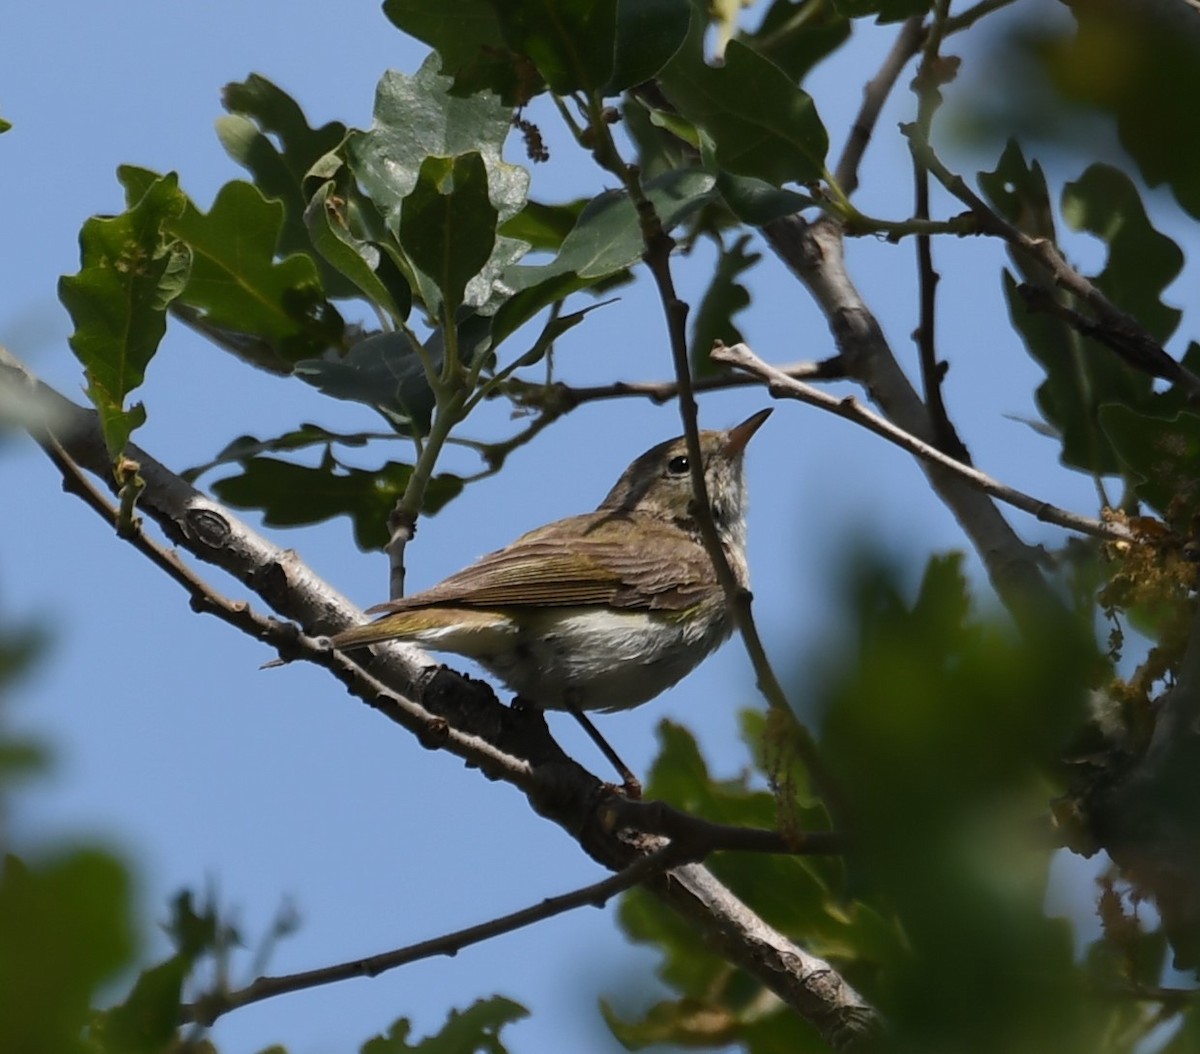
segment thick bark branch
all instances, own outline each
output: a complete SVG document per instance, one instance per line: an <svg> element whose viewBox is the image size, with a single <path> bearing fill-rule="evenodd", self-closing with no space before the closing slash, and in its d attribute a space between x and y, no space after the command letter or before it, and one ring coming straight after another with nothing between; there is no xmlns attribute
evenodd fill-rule
<svg viewBox="0 0 1200 1054"><path fill-rule="evenodd" d="M295 653L333 668L350 690L395 720L417 731L423 746L438 747L439 720L455 734L454 752L490 774L522 786L535 810L565 828L595 860L614 871L627 867L633 859L662 845L659 837L612 830L606 803L612 796L606 785L565 756L549 736L539 711L515 711L500 704L487 686L444 670L430 677L431 659L416 647L395 644L380 648L365 672L297 636ZM765 924L701 865L691 863L659 877L647 887L696 926L724 957L756 978L811 1024L836 1049L848 1049L866 1040L878 1028L875 1013L831 965L801 950L787 937ZM172 542L204 562L220 566L264 600L274 611L299 623L309 637L334 632L362 620L361 611L307 568L295 553L272 544L139 448L128 448L145 484L137 509L156 521ZM0 347L0 384L29 394L50 411L42 418L55 424L30 427L42 445L59 447L67 457L108 483L113 476L95 415L36 380L19 361ZM512 755L513 767L497 766L497 751ZM472 755L472 736L481 742Z"/></svg>
<svg viewBox="0 0 1200 1054"><path fill-rule="evenodd" d="M769 244L809 290L827 318L848 376L858 381L887 418L908 433L932 445L935 441L928 411L900 367L878 323L851 280L845 268L843 235L835 222L826 218L810 224L797 215L770 223L763 230ZM1060 606L1037 565L1037 550L1022 542L988 496L933 463L919 462L936 493L948 506L980 555L994 588L1011 611L1020 612L1031 604L1047 612Z"/></svg>

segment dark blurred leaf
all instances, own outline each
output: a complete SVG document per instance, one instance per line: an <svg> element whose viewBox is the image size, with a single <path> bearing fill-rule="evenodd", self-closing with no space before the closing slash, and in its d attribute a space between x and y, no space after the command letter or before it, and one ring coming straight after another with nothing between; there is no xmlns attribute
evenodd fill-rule
<svg viewBox="0 0 1200 1054"><path fill-rule="evenodd" d="M211 487L218 498L236 507L260 509L268 526L296 526L317 523L343 514L353 519L356 542L362 550L381 550L389 539L388 516L406 488L413 466L390 461L377 470L341 469L327 462L315 468L258 456L243 463L243 473L215 482ZM426 490L421 512L432 515L461 492L464 480L452 474L434 475Z"/></svg>
<svg viewBox="0 0 1200 1054"><path fill-rule="evenodd" d="M1152 378L1126 365L1115 353L1051 314L1031 311L1017 291L1017 282L1006 272L1003 282L1012 320L1032 356L1046 371L1046 379L1037 392L1039 409L1062 437L1062 458L1066 464L1097 475L1120 472L1121 464L1098 420L1099 407L1111 402L1134 407L1145 405L1152 395ZM1049 198L1042 170L1037 163L1027 164L1017 144L1009 142L994 172L979 173L980 186L999 212L1030 236L1057 242ZM1119 263L1112 260L1105 273L1118 276L1114 284L1136 289L1139 302L1157 298L1153 289L1162 265L1155 263L1147 272L1148 281L1130 277L1129 269L1138 265L1125 257L1130 244L1152 246L1161 259L1163 253L1153 233L1137 222L1140 206L1123 212L1124 221L1103 228L1114 238L1128 222L1130 229L1117 240L1122 257ZM1051 274L1028 257L1014 256L1013 261L1025 280L1047 289L1055 289ZM1098 218L1078 200L1072 206L1075 215L1092 224ZM1087 315L1087 307L1066 293L1056 293L1066 305Z"/></svg>
<svg viewBox="0 0 1200 1054"><path fill-rule="evenodd" d="M681 47L688 34L693 8L689 0L618 0L614 66L609 81L602 91L604 95L611 96L650 80L657 74Z"/></svg>
<svg viewBox="0 0 1200 1054"><path fill-rule="evenodd" d="M685 921L640 889L624 895L618 917L631 940L654 945L662 956L658 975L682 996L677 1000L660 1002L636 1020L623 1019L612 1006L603 1006L606 1019L619 1039L634 1049L649 1043L670 1042L699 1047L756 1041L753 1050L819 1049L816 1033L789 1013L763 1014L771 999L760 983L729 967ZM868 909L847 902L828 883L842 880L840 861L797 857L765 857L754 854L722 854L707 861L718 877L771 925L798 936L807 950L826 956L870 956L879 939L871 929L887 931L893 945L900 937ZM667 801L693 815L723 823L763 827L776 826L776 807L773 795L749 787L745 779L713 780L688 730L665 721L658 727L662 746L646 787L647 797ZM826 830L829 822L823 807L800 807L796 815L802 829ZM762 742L765 724L760 714L745 714L746 730L759 752L769 750Z"/></svg>
<svg viewBox="0 0 1200 1054"><path fill-rule="evenodd" d="M339 122L329 122L317 130L310 127L299 105L271 81L255 73L242 82L228 83L222 91L222 103L229 114L215 122L218 136L229 155L251 173L255 184L267 198L279 200L285 212L276 250L282 256L295 252L311 254L312 248L303 218L308 198L303 182L312 167L322 157L336 149L346 136L346 127ZM357 292L341 273L317 259L324 287L330 297L349 297Z"/></svg>
<svg viewBox="0 0 1200 1054"><path fill-rule="evenodd" d="M602 89L613 73L617 34L617 0L491 0L505 40L511 50L529 57L541 76L555 93L566 96L579 90L587 94Z"/></svg>
<svg viewBox="0 0 1200 1054"><path fill-rule="evenodd" d="M783 70L796 83L801 83L810 70L850 38L851 21L837 10L837 5L811 0L773 0L757 30L743 39L746 43Z"/></svg>
<svg viewBox="0 0 1200 1054"><path fill-rule="evenodd" d="M850 19L862 18L871 15L877 15L877 23L889 23L903 20L912 16L924 14L932 7L932 0L834 0L834 4L838 12Z"/></svg>
<svg viewBox="0 0 1200 1054"><path fill-rule="evenodd" d="M104 1054L160 1054L168 1050L179 1026L182 987L190 966L189 960L180 955L141 972L129 996L120 1004L99 1014L90 1025L89 1036Z"/></svg>
<svg viewBox="0 0 1200 1054"><path fill-rule="evenodd" d="M146 368L166 329L166 307L184 291L192 258L187 246L171 235L173 226L187 206L187 198L179 189L175 174L148 179L123 215L106 218L94 217L86 222L80 234L81 270L77 275L60 278L58 294L76 326L69 345L86 370L88 396L96 406L110 457L114 460L121 454L133 430L145 422L145 411L141 404L125 410L126 395L141 385Z"/></svg>
<svg viewBox="0 0 1200 1054"><path fill-rule="evenodd" d="M994 1052L1102 1049L1108 1021L1102 996L1091 993L1077 971L1069 930L1062 920L1047 919L1043 907L1052 848L1033 834L1054 790L1047 780L1069 735L1084 717L1086 697L1099 666L1089 627L1055 613L1019 637L1009 625L974 618L957 557L932 560L915 601L907 601L869 559L857 559L857 645L843 653L825 695L823 753L850 799L856 850L846 859L859 897L895 912L905 941L883 946L878 976L866 979L867 992L885 1015L895 1049Z"/></svg>
<svg viewBox="0 0 1200 1054"><path fill-rule="evenodd" d="M1183 254L1176 243L1153 227L1146 213L1136 187L1126 175L1109 165L1095 164L1089 167L1077 181L1066 184L1063 191L1062 210L1064 220L1075 230L1087 231L1106 243L1109 250L1104 269L1093 279L1094 283L1112 302L1132 316L1160 343L1165 343L1175 331L1183 312L1162 303L1161 294L1179 275L1184 261Z"/></svg>
<svg viewBox="0 0 1200 1054"><path fill-rule="evenodd" d="M432 282L434 289L422 284L423 298L428 309L437 316L452 319L463 301L466 286L483 268L490 258L496 242L497 212L489 200L485 165L479 152L471 152L452 158L427 157L422 164L417 184L403 203L399 233L404 250L422 276Z"/></svg>
<svg viewBox="0 0 1200 1054"><path fill-rule="evenodd" d="M128 877L123 867L109 855L95 850L78 850L51 860L26 865L12 855L5 859L0 882L0 1036L0 1050L16 1052L80 1052L80 1038L89 1014L89 1003L103 983L111 981L127 964L133 951Z"/></svg>
<svg viewBox="0 0 1200 1054"><path fill-rule="evenodd" d="M345 201L335 194L335 181L330 180L321 185L315 193L303 217L314 246L328 264L347 280L372 303L379 306L396 322L406 320L412 305L411 291L401 275L401 281L386 281L379 272L391 264L391 258L377 247L356 237L349 228L345 214Z"/></svg>
<svg viewBox="0 0 1200 1054"><path fill-rule="evenodd" d="M509 105L522 105L542 88L522 67L529 64L510 51L505 43L494 4L487 0L457 0L452 6L443 0L384 0L383 9L387 18L402 31L434 48L440 56L442 72L453 79L452 93L461 97L489 88Z"/></svg>
<svg viewBox="0 0 1200 1054"><path fill-rule="evenodd" d="M1171 520L1187 531L1190 514L1195 512L1200 501L1200 415L1185 412L1166 417L1151 416L1122 405L1111 404L1100 408L1100 421L1125 465L1138 482L1135 489L1139 497L1164 515L1171 514Z"/></svg>
<svg viewBox="0 0 1200 1054"><path fill-rule="evenodd" d="M1042 52L1055 82L1068 98L1102 108L1114 115L1122 144L1137 163L1151 187L1166 181L1184 209L1200 219L1200 148L1195 100L1200 97L1200 48L1194 23L1189 25L1186 11L1149 5L1086 4L1071 7L1078 24L1076 35L1043 45Z"/></svg>
<svg viewBox="0 0 1200 1054"><path fill-rule="evenodd" d="M721 371L711 362L710 353L714 339L719 339L728 345L741 342L744 336L733 320L735 315L747 308L751 302L750 293L739 280L740 276L752 268L761 257L759 253L748 251L752 236L746 234L737 239L728 249L722 248L713 277L693 318L690 348L693 371L696 376L710 375Z"/></svg>
<svg viewBox="0 0 1200 1054"><path fill-rule="evenodd" d="M408 1054L413 1051L422 1054L506 1054L507 1049L499 1037L504 1026L528 1016L528 1010L516 1002L500 996L494 996L488 999L480 1000L464 1011L451 1011L442 1030L410 1046L408 1040L412 1025L407 1018L400 1018L392 1025L387 1034L374 1037L361 1047L361 1054Z"/></svg>
<svg viewBox="0 0 1200 1054"><path fill-rule="evenodd" d="M759 178L777 186L790 181L803 183L821 179L829 140L810 97L795 85L781 69L736 40L730 43L722 68L709 67L704 60L702 34L693 33L685 45L659 76L663 89L682 115L705 131L713 141L717 166L731 173Z"/></svg>

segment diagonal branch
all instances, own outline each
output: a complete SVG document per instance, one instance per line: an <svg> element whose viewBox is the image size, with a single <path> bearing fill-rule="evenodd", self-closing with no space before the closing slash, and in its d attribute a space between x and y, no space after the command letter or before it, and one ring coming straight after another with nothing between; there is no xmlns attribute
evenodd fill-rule
<svg viewBox="0 0 1200 1054"><path fill-rule="evenodd" d="M778 398L791 398L825 410L858 424L927 462L942 468L985 493L1032 515L1039 520L1102 539L1126 541L1133 540L1130 531L1120 524L1087 518L1028 495L996 480L968 464L955 460L938 448L907 432L866 408L852 397L835 397L785 375L760 359L744 344L728 346L717 344L711 352L712 360L744 370L764 381L772 395Z"/></svg>
<svg viewBox="0 0 1200 1054"><path fill-rule="evenodd" d="M900 367L878 323L848 274L845 264L843 233L836 222L826 217L811 224L796 214L764 225L763 232L769 244L809 290L828 321L848 374L862 385L890 422L927 443L932 443L933 433L928 411ZM1020 612L1032 605L1046 611L1060 610L1061 602L1042 576L1036 550L1021 541L988 495L938 464L921 461L933 489L948 506L979 554L994 589L1011 611Z"/></svg>
<svg viewBox="0 0 1200 1054"><path fill-rule="evenodd" d="M182 1022L197 1022L207 1027L230 1011L277 996L361 977L375 977L387 971L421 960L441 955L454 956L462 949L585 906L602 907L613 897L678 864L679 854L669 844L636 860L612 876L568 893L544 899L540 903L479 924L393 950L320 968L279 976L262 976L239 990L212 992L183 1007L181 1013Z"/></svg>
<svg viewBox="0 0 1200 1054"><path fill-rule="evenodd" d="M1095 328L1088 334L1117 351L1126 362L1149 375L1169 380L1183 388L1192 401L1200 400L1200 378L1169 355L1158 341L1133 317L1120 309L1096 286L1071 266L1054 243L1047 239L1031 237L990 208L968 185L963 178L946 167L927 143L921 140L912 125L905 125L901 129L909 138L914 157L953 195L969 207L976 217L983 232L1002 238L1012 250L1033 260L1048 272L1054 284L1071 292L1089 307L1096 317Z"/></svg>
<svg viewBox="0 0 1200 1054"><path fill-rule="evenodd" d="M417 648L396 644L380 647L366 670L337 656L310 638L298 634L288 647L329 667L357 697L413 730L421 745L451 749L490 776L499 776L524 789L535 811L561 826L599 863L617 872L655 847L655 836L613 831L602 807L612 791L564 755L548 734L540 711L515 711L498 703L488 686L442 669L430 676L430 659ZM683 917L726 959L764 984L837 1049L848 1049L873 1035L879 1024L873 1011L830 964L805 952L789 938L765 923L699 864L685 864L647 882L647 888ZM358 609L305 566L295 552L276 547L136 446L127 450L145 484L138 506L174 543L202 561L221 567L282 615L298 622L309 635L327 634L362 620ZM41 383L17 360L0 347L0 383L47 407L55 424L51 433L45 421L30 428L41 441L55 441L72 462L105 481L111 480L110 463L95 413L78 406Z"/></svg>

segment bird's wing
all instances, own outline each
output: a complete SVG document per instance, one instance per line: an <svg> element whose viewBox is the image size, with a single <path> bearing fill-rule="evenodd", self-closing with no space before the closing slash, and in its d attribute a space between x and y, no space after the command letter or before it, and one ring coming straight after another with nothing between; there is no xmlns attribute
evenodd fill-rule
<svg viewBox="0 0 1200 1054"><path fill-rule="evenodd" d="M371 613L380 614L439 606L460 606L481 608L580 606L595 605L668 612L686 610L712 594L718 587L710 559L703 546L671 524L652 519L637 522L630 516L593 513L552 524L527 534L508 547L488 555L426 591L373 607Z"/></svg>

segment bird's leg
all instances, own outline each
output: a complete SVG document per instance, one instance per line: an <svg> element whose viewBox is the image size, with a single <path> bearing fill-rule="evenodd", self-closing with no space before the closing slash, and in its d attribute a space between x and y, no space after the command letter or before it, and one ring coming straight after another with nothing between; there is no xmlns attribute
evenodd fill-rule
<svg viewBox="0 0 1200 1054"><path fill-rule="evenodd" d="M569 706L568 710L574 717L611 764L621 778L626 796L631 799L640 800L642 795L642 787L640 782L594 725L581 710L574 706Z"/></svg>

